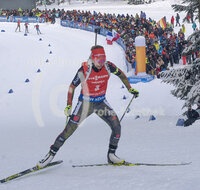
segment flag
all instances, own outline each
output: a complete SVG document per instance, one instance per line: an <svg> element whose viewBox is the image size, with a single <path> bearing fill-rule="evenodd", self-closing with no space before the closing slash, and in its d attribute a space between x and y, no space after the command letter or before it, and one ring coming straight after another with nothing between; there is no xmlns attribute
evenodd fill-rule
<svg viewBox="0 0 200 190"><path fill-rule="evenodd" d="M112 45L113 37L113 36L112 32L109 31L106 36L107 44Z"/></svg>
<svg viewBox="0 0 200 190"><path fill-rule="evenodd" d="M113 40L111 41L116 41L120 36L114 29L112 30Z"/></svg>
<svg viewBox="0 0 200 190"><path fill-rule="evenodd" d="M166 27L166 22L164 18L164 17L159 21L162 28L165 29Z"/></svg>

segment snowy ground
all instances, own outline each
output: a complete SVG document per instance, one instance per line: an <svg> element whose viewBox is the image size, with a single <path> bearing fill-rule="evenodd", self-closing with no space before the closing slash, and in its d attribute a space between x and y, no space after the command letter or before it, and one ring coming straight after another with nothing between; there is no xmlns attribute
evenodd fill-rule
<svg viewBox="0 0 200 190"><path fill-rule="evenodd" d="M109 127L95 115L88 118L65 144L56 156L55 160L61 159L65 162L60 166L5 184L0 185L0 190L11 190L15 189L28 190L86 189L127 190L200 190L199 176L200 178L199 166L200 149L199 142L199 121L187 128L176 126L176 122L182 112L181 108L183 103L170 95L170 91L173 87L165 84L156 79L150 83L133 85L140 93L140 97L132 102L131 110L124 118L122 122L122 134L117 155L129 161L135 162L164 163L193 162L188 166L164 167L149 167L145 166L129 167L104 167L82 168L71 168L73 164L105 163L110 133ZM0 49L1 53L0 76L0 142L1 146L0 157L0 179L32 166L46 154L57 135L64 129L65 119L63 112L66 105L66 95L68 87L82 61L87 60L91 47L94 43L94 34L89 32L66 28L57 25L41 24L42 36L37 35L33 24L30 25L30 34L25 37L22 32L14 32L16 24L8 23L0 23L0 30L5 29L6 33L0 33ZM128 7L123 4L116 9L102 4L104 10L108 12L115 12L124 13L134 11L132 15L141 10L147 12L147 16L158 19L165 15L169 18L174 14L169 6L170 2L159 2L151 5L132 7ZM120 117L125 109L131 98L126 89L122 89L121 81L113 75L109 82L107 99ZM104 46L109 59L126 72L123 50L116 44L108 46L104 37L98 36L98 43ZM75 107L79 93L80 88L76 90L73 105ZM156 121L148 121L151 114L156 116ZM191 25L187 25L187 35L192 31ZM92 5L87 8L93 10L101 9ZM10 87L14 90L14 94L7 94ZM127 96L127 100L122 99L123 95ZM139 119L135 119L135 115L140 115ZM28 77L29 83L24 82ZM42 71L37 73L38 68ZM72 9L76 8L73 4ZM86 8L81 6L77 8ZM49 62L45 63L48 58Z"/></svg>

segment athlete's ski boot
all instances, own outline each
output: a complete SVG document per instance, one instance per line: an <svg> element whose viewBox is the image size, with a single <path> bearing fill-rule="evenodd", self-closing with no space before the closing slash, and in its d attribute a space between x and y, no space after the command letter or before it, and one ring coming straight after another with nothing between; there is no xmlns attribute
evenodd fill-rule
<svg viewBox="0 0 200 190"><path fill-rule="evenodd" d="M119 163L119 165L125 163L125 160L122 159L116 156L115 154L117 147L118 146L114 145L109 144L109 149L107 155L107 159L109 164L111 164L118 165Z"/></svg>
<svg viewBox="0 0 200 190"><path fill-rule="evenodd" d="M109 151L107 155L108 163L115 165L120 165L126 162L125 161L125 160L122 159L118 157L113 153L109 153Z"/></svg>
<svg viewBox="0 0 200 190"><path fill-rule="evenodd" d="M50 150L43 159L38 162L37 165L38 168L43 168L49 164L53 159L56 153L54 150L50 149Z"/></svg>

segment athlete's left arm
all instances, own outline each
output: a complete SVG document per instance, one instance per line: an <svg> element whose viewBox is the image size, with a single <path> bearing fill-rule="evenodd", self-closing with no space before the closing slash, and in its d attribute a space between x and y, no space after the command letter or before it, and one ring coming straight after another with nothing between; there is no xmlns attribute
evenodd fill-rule
<svg viewBox="0 0 200 190"><path fill-rule="evenodd" d="M128 90L132 87L131 86L129 82L127 77L126 76L123 72L123 71L119 69L116 65L110 62L108 62L108 65L111 73L112 73L119 77L124 84Z"/></svg>

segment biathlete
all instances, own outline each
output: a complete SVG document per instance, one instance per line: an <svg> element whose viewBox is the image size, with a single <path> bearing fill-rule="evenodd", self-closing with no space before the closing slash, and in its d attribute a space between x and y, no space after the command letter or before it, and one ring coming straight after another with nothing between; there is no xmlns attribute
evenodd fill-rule
<svg viewBox="0 0 200 190"><path fill-rule="evenodd" d="M41 160L36 165L41 168L46 166L49 162L50 163L60 148L64 143L73 133L78 127L83 120L93 113L95 113L107 123L110 127L112 131L110 138L109 146L107 155L108 163L122 163L126 161L116 156L115 153L117 148L121 133L121 126L118 118L116 114L112 108L111 108L106 99L105 96L107 88L107 84L111 73L119 77L126 87L130 93L137 97L139 96L139 92L132 88L127 78L123 72L117 67L113 63L106 61L106 57L105 52L103 47L99 45L91 47L91 55L87 62L82 63L82 65L76 74L72 82L69 87L67 101L67 105L64 111L65 115L70 118L61 134L57 137L53 145L51 145L50 150L46 156ZM78 102L71 116L73 96L75 89L81 83L81 91Z"/></svg>

